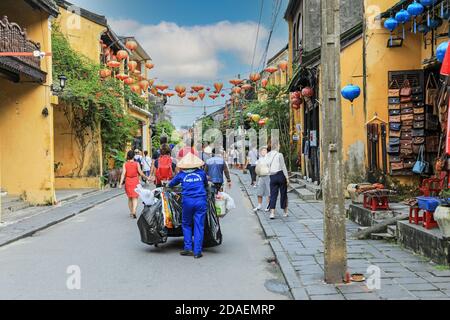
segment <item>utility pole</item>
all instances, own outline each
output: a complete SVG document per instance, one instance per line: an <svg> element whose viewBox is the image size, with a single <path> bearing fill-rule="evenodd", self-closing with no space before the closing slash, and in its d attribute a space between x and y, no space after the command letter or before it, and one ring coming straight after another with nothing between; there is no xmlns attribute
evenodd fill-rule
<svg viewBox="0 0 450 320"><path fill-rule="evenodd" d="M323 127L322 132L323 167L324 226L325 258L325 282L330 283L340 283L344 282L347 269L347 255L345 226L346 222L345 209L342 136L342 118L340 90L340 53L341 49L340 40L340 0L321 1L322 44L321 49L321 93L322 97L321 110Z"/></svg>

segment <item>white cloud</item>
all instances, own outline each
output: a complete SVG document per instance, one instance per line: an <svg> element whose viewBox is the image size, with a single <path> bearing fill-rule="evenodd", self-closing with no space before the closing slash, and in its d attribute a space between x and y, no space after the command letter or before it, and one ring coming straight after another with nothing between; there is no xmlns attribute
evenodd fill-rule
<svg viewBox="0 0 450 320"><path fill-rule="evenodd" d="M154 60L156 67L153 72L158 78L168 81L179 81L188 80L211 81L219 78L227 66L219 60L222 53L230 54L236 57L245 65L251 65L255 42L257 26L256 22L245 22L233 23L224 21L209 25L193 26L181 26L171 22L162 22L156 25L141 24L133 20L111 20L110 23L117 34L127 36L134 35ZM265 27L261 26L255 66L259 63L263 49L267 40L268 31Z"/></svg>

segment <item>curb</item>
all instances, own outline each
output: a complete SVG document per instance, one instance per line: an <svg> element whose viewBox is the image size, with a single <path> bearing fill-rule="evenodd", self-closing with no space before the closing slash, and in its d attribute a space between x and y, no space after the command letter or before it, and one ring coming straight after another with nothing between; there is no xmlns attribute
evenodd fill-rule
<svg viewBox="0 0 450 320"><path fill-rule="evenodd" d="M310 300L308 295L305 289L303 289L300 280L291 264L287 255L283 250L275 233L268 223L264 219L260 212L257 215L259 222L270 245L272 251L280 268L284 278L289 288L290 293L294 300ZM247 197L253 205L255 200L251 197L246 187L239 174L231 173L238 177L239 180L245 191Z"/></svg>
<svg viewBox="0 0 450 320"><path fill-rule="evenodd" d="M124 191L117 193L113 193L105 198L102 198L97 201L87 203L83 206L77 206L77 203L68 204L68 207L63 207L55 208L55 210L51 210L18 223L21 225L14 224L4 228L5 229L0 230L0 248L22 239L30 237L39 232L70 219L91 209L99 205L107 202L124 194ZM53 215L56 217L46 220L43 218ZM71 208L70 205L75 206L75 208ZM43 220L45 221L38 221Z"/></svg>

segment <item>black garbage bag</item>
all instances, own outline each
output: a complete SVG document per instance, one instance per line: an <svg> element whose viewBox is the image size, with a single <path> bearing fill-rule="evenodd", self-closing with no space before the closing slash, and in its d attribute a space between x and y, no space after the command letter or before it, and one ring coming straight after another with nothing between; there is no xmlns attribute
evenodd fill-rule
<svg viewBox="0 0 450 320"><path fill-rule="evenodd" d="M205 248L209 248L218 246L222 244L223 238L221 230L220 223L219 219L217 215L214 196L210 196L208 200L208 209L206 217L205 226L205 230L204 241L203 245Z"/></svg>
<svg viewBox="0 0 450 320"><path fill-rule="evenodd" d="M145 206L141 215L137 222L141 237L141 241L146 244L151 245L156 245L168 242L167 241L168 235L166 229L164 225L164 218L162 212L162 205L161 201L159 201L152 206Z"/></svg>

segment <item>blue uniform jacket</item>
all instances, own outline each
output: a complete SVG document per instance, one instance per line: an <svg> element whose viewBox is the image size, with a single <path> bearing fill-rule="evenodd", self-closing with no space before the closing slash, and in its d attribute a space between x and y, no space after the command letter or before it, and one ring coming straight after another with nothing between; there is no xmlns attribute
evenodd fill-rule
<svg viewBox="0 0 450 320"><path fill-rule="evenodd" d="M207 198L207 189L208 183L206 174L202 169L192 170L182 171L175 176L174 179L170 182L169 187L172 188L180 184L181 184L182 188L182 195L184 199L189 198Z"/></svg>

